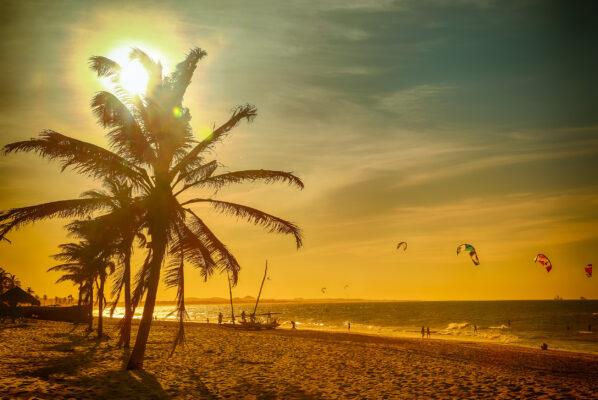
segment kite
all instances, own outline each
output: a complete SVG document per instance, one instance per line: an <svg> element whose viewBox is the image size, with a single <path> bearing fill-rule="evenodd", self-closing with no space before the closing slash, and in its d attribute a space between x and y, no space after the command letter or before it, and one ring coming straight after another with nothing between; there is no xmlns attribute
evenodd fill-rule
<svg viewBox="0 0 598 400"><path fill-rule="evenodd" d="M480 262L475 249L472 245L468 244L462 244L457 247L457 254L458 254L462 251L468 251L472 261L474 265L478 265L481 263Z"/></svg>
<svg viewBox="0 0 598 400"><path fill-rule="evenodd" d="M344 284L344 289L346 289L350 286L347 284L345 286Z"/></svg>
<svg viewBox="0 0 598 400"><path fill-rule="evenodd" d="M586 268L585 266L585 271L588 278L591 278L592 276L592 264L587 264Z"/></svg>
<svg viewBox="0 0 598 400"><path fill-rule="evenodd" d="M537 262L543 265L546 269L547 273L551 271L552 267L552 265L548 257L543 254L537 254L537 255L534 260L534 262Z"/></svg>
<svg viewBox="0 0 598 400"><path fill-rule="evenodd" d="M321 290L321 291L324 295L326 292L326 287L323 287Z"/></svg>
<svg viewBox="0 0 598 400"><path fill-rule="evenodd" d="M406 251L407 247L407 243L405 242L399 242L397 246L397 249L400 249L402 245L403 246L403 250Z"/></svg>

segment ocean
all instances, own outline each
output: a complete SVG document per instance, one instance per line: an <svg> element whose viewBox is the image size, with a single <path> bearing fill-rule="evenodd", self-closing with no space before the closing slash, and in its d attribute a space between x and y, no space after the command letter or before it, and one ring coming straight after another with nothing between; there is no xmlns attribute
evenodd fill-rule
<svg viewBox="0 0 598 400"><path fill-rule="evenodd" d="M549 348L598 353L598 300L547 300L543 301L454 301L323 303L261 303L256 314L270 312L281 321L281 328L291 328L291 321L295 321L297 329L314 329L334 331L347 331L350 322L351 332L355 332L387 336L420 337L422 325L430 328L432 338L440 338L490 342L537 347L547 342ZM187 305L190 322L216 323L219 312L223 312L225 323L230 321L230 305ZM176 314L169 315L175 306L156 306L154 315L160 320L176 319ZM234 306L237 317L243 310L248 314L253 311L253 305L242 304ZM120 306L115 313L116 318L124 313ZM138 308L135 317L140 318L142 310Z"/></svg>

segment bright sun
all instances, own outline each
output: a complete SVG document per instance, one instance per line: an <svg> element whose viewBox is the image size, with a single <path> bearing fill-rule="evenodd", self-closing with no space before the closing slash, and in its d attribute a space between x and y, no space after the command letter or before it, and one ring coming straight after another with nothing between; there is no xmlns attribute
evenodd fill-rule
<svg viewBox="0 0 598 400"><path fill-rule="evenodd" d="M110 79L102 79L104 85L113 90L117 84L119 85L132 95L142 95L146 92L149 77L147 72L138 60L131 61L129 58L131 47L119 47L107 56L117 62L122 68L119 81L116 85ZM144 46L138 46L154 60L164 62L160 54ZM163 74L167 73L166 68L163 67Z"/></svg>

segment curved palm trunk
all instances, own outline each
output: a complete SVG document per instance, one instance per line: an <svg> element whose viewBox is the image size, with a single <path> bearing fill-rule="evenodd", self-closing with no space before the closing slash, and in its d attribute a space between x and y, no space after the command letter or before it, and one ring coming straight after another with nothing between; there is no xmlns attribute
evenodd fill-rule
<svg viewBox="0 0 598 400"><path fill-rule="evenodd" d="M130 245L124 259L124 287L125 291L124 295L125 301L125 313L123 319L118 346L122 346L125 348L130 348L130 340L132 320L134 311L132 307L131 296L131 269L130 260L131 258Z"/></svg>
<svg viewBox="0 0 598 400"><path fill-rule="evenodd" d="M160 275L161 266L165 253L167 242L166 233L161 231L162 235L152 235L153 249L153 256L150 267L150 273L146 298L143 311L142 318L140 322L136 339L127 367L128 370L142 369L143 365L144 355L152 321Z"/></svg>
<svg viewBox="0 0 598 400"><path fill-rule="evenodd" d="M104 299L104 290L105 282L106 278L104 276L100 276L100 285L98 291L98 312L99 310L98 320L97 335L98 339L101 339L103 335L103 321Z"/></svg>

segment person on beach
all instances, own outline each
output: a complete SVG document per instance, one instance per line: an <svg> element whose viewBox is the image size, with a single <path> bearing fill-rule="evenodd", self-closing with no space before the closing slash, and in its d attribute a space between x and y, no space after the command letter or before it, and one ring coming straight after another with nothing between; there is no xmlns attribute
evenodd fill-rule
<svg viewBox="0 0 598 400"><path fill-rule="evenodd" d="M206 323L209 324L209 318L206 318Z"/></svg>
<svg viewBox="0 0 598 400"><path fill-rule="evenodd" d="M293 331L294 330L296 329L295 322L296 321L291 321Z"/></svg>
<svg viewBox="0 0 598 400"><path fill-rule="evenodd" d="M478 329L477 331L477 326L478 325L474 324L474 335L477 335Z"/></svg>
<svg viewBox="0 0 598 400"><path fill-rule="evenodd" d="M243 310L241 314L242 322L244 322L245 324L246 320L246 314L244 310Z"/></svg>
<svg viewBox="0 0 598 400"><path fill-rule="evenodd" d="M223 319L223 315L221 311L218 316L218 323L219 325L222 324Z"/></svg>
<svg viewBox="0 0 598 400"><path fill-rule="evenodd" d="M509 318L508 322L508 326L510 329L511 325L511 322Z"/></svg>
<svg viewBox="0 0 598 400"><path fill-rule="evenodd" d="M351 328L351 324L349 321L348 323L348 330L349 332Z"/></svg>
<svg viewBox="0 0 598 400"><path fill-rule="evenodd" d="M428 325L427 329L426 334L427 332L427 338L430 338L430 329Z"/></svg>
<svg viewBox="0 0 598 400"><path fill-rule="evenodd" d="M426 338L425 337L425 329L422 325L421 331L422 339Z"/></svg>

